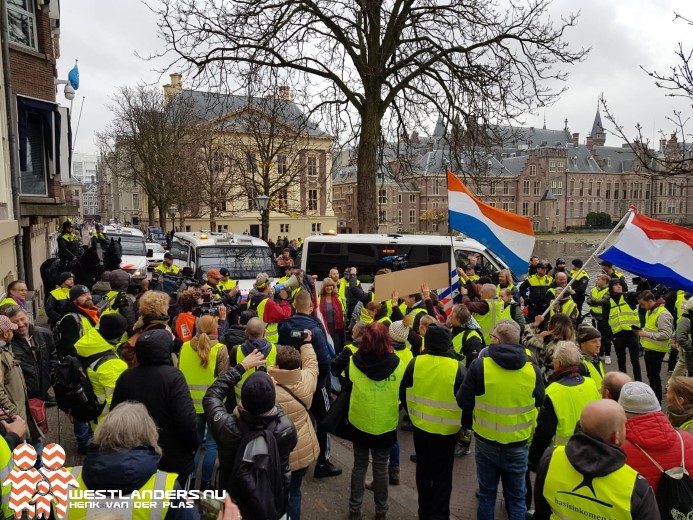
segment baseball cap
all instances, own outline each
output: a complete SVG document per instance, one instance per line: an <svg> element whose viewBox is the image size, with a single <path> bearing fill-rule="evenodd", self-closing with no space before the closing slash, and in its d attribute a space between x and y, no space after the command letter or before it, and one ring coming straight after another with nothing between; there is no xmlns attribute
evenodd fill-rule
<svg viewBox="0 0 693 520"><path fill-rule="evenodd" d="M230 271L226 268L221 268L219 271L222 277L230 276Z"/></svg>
<svg viewBox="0 0 693 520"><path fill-rule="evenodd" d="M77 284L70 289L69 293L69 297L72 302L81 296L90 293L90 289L83 285Z"/></svg>
<svg viewBox="0 0 693 520"><path fill-rule="evenodd" d="M256 277L256 281L254 285L256 289L264 289L265 285L273 281L273 279L266 274L268 273L259 273Z"/></svg>
<svg viewBox="0 0 693 520"><path fill-rule="evenodd" d="M173 257L171 253L165 253L163 258L166 259L173 259Z"/></svg>
<svg viewBox="0 0 693 520"><path fill-rule="evenodd" d="M566 264L566 261L564 259L560 258L556 259L556 265L565 264Z"/></svg>
<svg viewBox="0 0 693 520"><path fill-rule="evenodd" d="M18 326L11 322L11 321L8 317L4 315L0 315L0 333L5 333L10 330L17 330Z"/></svg>
<svg viewBox="0 0 693 520"><path fill-rule="evenodd" d="M209 269L207 272L207 279L212 278L213 278L219 279L223 277L218 269Z"/></svg>

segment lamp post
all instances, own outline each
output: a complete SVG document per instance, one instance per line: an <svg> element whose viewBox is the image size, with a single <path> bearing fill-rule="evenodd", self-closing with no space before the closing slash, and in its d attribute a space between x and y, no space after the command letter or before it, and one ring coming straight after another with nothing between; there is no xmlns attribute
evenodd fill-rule
<svg viewBox="0 0 693 520"><path fill-rule="evenodd" d="M172 232L175 228L175 217L178 209L176 205L170 205L168 209L168 213L172 220ZM165 232L165 228L163 231Z"/></svg>
<svg viewBox="0 0 693 520"><path fill-rule="evenodd" d="M265 214L267 210L268 206L269 198L267 195L257 195L255 198L256 206L260 213L261 219L261 227L260 238L265 241L267 240L267 236L269 224L269 218L267 214L267 224L265 221Z"/></svg>

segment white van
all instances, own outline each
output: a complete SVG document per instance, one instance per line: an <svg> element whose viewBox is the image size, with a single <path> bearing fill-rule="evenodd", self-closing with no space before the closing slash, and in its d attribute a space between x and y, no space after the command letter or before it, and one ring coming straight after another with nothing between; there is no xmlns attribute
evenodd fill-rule
<svg viewBox="0 0 693 520"><path fill-rule="evenodd" d="M245 291L250 290L256 279L257 274L263 272L275 278L279 275L277 264L267 243L255 237L228 233L184 232L177 232L173 237L170 250L175 265L181 268L186 267L191 267L196 278L203 279L208 270L214 268L219 269L225 266L230 272L230 279L236 280L240 288Z"/></svg>
<svg viewBox="0 0 693 520"><path fill-rule="evenodd" d="M126 227L122 227L118 225L108 225L104 227L103 232L107 239L113 238L116 240L120 239L122 250L122 259L120 267L129 273L135 278L145 278L147 273L147 252L144 234L139 229Z"/></svg>

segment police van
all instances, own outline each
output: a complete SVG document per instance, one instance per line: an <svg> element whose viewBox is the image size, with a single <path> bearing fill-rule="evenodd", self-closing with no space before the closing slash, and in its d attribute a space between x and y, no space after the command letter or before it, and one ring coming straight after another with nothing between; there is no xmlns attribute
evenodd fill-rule
<svg viewBox="0 0 693 520"><path fill-rule="evenodd" d="M190 232L177 232L173 237L170 250L174 264L181 268L186 267L191 267L196 278L203 279L208 270L214 268L219 269L225 267L230 271L230 279L236 280L241 290L250 290L258 273L264 272L273 277L277 277L279 273L275 259L267 243L255 237L228 233Z"/></svg>
<svg viewBox="0 0 693 520"><path fill-rule="evenodd" d="M392 234L326 234L307 237L304 241L301 256L301 267L308 275L317 275L318 282L327 277L330 269L336 267L342 275L346 268L357 267L359 279L367 290L374 279L377 271L382 268L397 270L426 266L434 264L447 263L452 277L454 269L467 265L471 255L478 255L479 274L491 277L496 284L499 270L507 268L506 264L482 244L475 240L461 236L408 235Z"/></svg>
<svg viewBox="0 0 693 520"><path fill-rule="evenodd" d="M122 250L122 260L120 266L121 268L131 274L133 278L145 278L147 273L147 251L145 243L145 236L139 229L126 227L122 227L118 225L106 225L103 230L104 234L109 241L112 238L116 240L120 239Z"/></svg>

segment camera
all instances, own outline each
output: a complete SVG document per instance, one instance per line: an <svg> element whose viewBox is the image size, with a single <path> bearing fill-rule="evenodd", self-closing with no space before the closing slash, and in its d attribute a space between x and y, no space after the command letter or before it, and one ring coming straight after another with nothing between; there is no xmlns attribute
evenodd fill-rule
<svg viewBox="0 0 693 520"><path fill-rule="evenodd" d="M219 309L223 304L221 300L212 300L208 301L204 301L200 307L200 315L208 315L217 316L219 313Z"/></svg>
<svg viewBox="0 0 693 520"><path fill-rule="evenodd" d="M308 331L304 330L294 330L290 331L290 338L295 339L299 339L302 341L306 340L308 336Z"/></svg>
<svg viewBox="0 0 693 520"><path fill-rule="evenodd" d="M256 367L257 372L258 371L267 372L267 367L264 365L260 365Z"/></svg>

